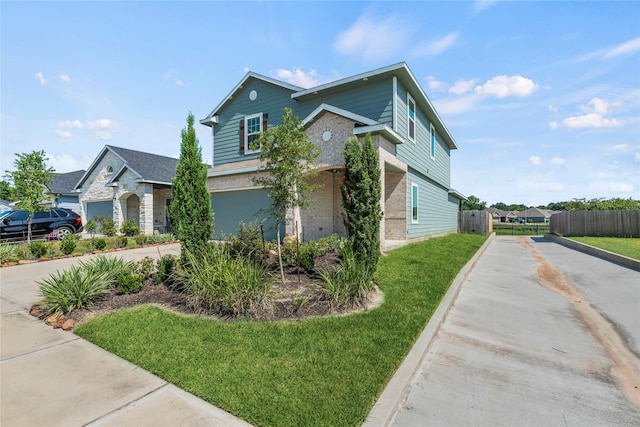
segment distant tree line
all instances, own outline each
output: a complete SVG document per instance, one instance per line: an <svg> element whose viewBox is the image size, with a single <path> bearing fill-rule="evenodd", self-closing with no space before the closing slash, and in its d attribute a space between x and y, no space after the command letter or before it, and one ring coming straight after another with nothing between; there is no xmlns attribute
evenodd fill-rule
<svg viewBox="0 0 640 427"><path fill-rule="evenodd" d="M540 205L535 207L542 209L546 209L556 211L582 211L605 210L633 210L640 209L640 200L635 200L631 198L612 198L608 199L602 198L597 198L589 199L583 198L579 199L577 198L569 201L559 202L553 202L546 205ZM472 195L463 202L463 210L483 210L487 208L487 203ZM505 211L523 211L534 206L527 206L523 204L508 204L501 202L497 202L488 207L499 209Z"/></svg>

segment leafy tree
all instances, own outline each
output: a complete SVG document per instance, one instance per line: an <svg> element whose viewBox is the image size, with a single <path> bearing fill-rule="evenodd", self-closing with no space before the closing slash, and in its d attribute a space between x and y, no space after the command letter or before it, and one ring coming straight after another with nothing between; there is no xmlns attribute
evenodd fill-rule
<svg viewBox="0 0 640 427"><path fill-rule="evenodd" d="M486 209L486 202L482 201L477 197L473 195L470 195L463 203L462 209L465 210L482 210Z"/></svg>
<svg viewBox="0 0 640 427"><path fill-rule="evenodd" d="M187 252L194 254L200 252L206 245L211 236L213 224L213 214L211 206L211 198L206 184L207 180L207 167L202 161L201 148L196 137L193 114L189 113L187 119L187 127L181 130L181 153L176 169L176 174L172 181L172 198L169 208L169 215L173 232L180 241L181 245L181 260L185 266L188 262Z"/></svg>
<svg viewBox="0 0 640 427"><path fill-rule="evenodd" d="M261 149L259 159L264 163L260 170L267 171L266 175L251 178L254 184L264 186L267 190L272 203L268 211L276 221L278 256L282 281L285 282L282 255L280 230L281 226L285 224L287 211L294 208L307 209L311 202L311 193L319 186L308 183L308 179L316 175L315 160L320 154L320 150L308 137L299 118L294 116L291 109L285 108L281 125L263 131L253 143L251 149Z"/></svg>
<svg viewBox="0 0 640 427"><path fill-rule="evenodd" d="M573 199L569 202L565 202L566 210L571 211L588 210L586 211L595 210L631 210L640 209L640 201L629 198L630 199L616 198L607 199L601 198L596 198L588 200L584 198L580 199Z"/></svg>
<svg viewBox="0 0 640 427"><path fill-rule="evenodd" d="M380 254L380 223L382 216L380 207L381 187L381 173L377 154L371 141L371 135L367 134L362 145L356 137L351 137L345 142L344 153L346 169L345 183L341 188L345 218L344 223L353 248L355 260L358 264L364 266L365 272L370 279L375 271Z"/></svg>
<svg viewBox="0 0 640 427"><path fill-rule="evenodd" d="M48 159L44 150L27 153L16 153L16 159L14 163L16 170L11 172L7 172L6 177L12 180L15 188L15 198L20 201L16 205L17 208L26 210L32 214L37 211L41 211L45 209L40 203L46 199L48 190L46 185L52 182L52 176L54 169L45 165ZM31 242L31 225L32 215L30 215L28 221L28 242Z"/></svg>
<svg viewBox="0 0 640 427"><path fill-rule="evenodd" d="M1 181L0 182L0 199L8 201L14 201L16 200L15 195L15 188L11 187L10 183L4 180L3 180Z"/></svg>

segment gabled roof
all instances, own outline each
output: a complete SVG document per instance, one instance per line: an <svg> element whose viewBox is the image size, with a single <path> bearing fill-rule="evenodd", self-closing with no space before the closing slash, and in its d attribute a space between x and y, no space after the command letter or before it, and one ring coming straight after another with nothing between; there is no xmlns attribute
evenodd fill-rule
<svg viewBox="0 0 640 427"><path fill-rule="evenodd" d="M542 209L533 207L528 209L524 211L518 213L518 217L536 218L543 217L550 217L554 212L554 211L546 209Z"/></svg>
<svg viewBox="0 0 640 427"><path fill-rule="evenodd" d="M302 88L291 84L268 77L254 72L249 71L242 79L221 102L220 104L213 109L211 113L204 118L200 120L200 123L211 127L216 121L216 116L220 109L222 109L235 95L235 93L243 88L248 79L255 79L263 81L273 85L279 86L293 92L297 92L303 89Z"/></svg>
<svg viewBox="0 0 640 427"><path fill-rule="evenodd" d="M82 187L87 178L108 152L110 152L122 160L124 166L115 173L113 181L122 175L126 169L138 176L141 182L157 184L171 185L172 179L175 175L178 159L114 146L106 145L76 185L76 189Z"/></svg>
<svg viewBox="0 0 640 427"><path fill-rule="evenodd" d="M83 176L85 174L85 170L78 170L73 172L63 173L59 173L53 174L52 178L52 182L47 185L49 193L57 195L65 195L72 194L77 195L74 191L75 187L78 182Z"/></svg>
<svg viewBox="0 0 640 427"><path fill-rule="evenodd" d="M286 89L292 92L290 97L294 100L298 100L319 95L322 92L327 92L341 89L350 85L366 84L367 81L396 77L411 94L420 109L434 125L445 142L450 149L457 149L456 143L442 120L405 62L388 66L306 89L255 73L249 71L240 82L206 118L199 121L202 125L213 126L217 121L217 114L222 107L234 97L235 93L240 90L248 79L255 78Z"/></svg>

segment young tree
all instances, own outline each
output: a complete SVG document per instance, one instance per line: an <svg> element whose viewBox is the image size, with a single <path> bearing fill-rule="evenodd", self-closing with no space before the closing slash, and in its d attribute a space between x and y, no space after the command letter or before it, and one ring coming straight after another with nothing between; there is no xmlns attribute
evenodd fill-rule
<svg viewBox="0 0 640 427"><path fill-rule="evenodd" d="M378 157L372 143L370 134L367 134L362 145L356 137L351 137L345 142L344 153L346 169L345 183L341 188L345 218L344 222L349 238L352 243L356 261L363 265L368 276L372 277L376 269L380 254L380 223L383 215L380 208L381 186L381 174Z"/></svg>
<svg viewBox="0 0 640 427"><path fill-rule="evenodd" d="M310 194L319 186L308 183L308 179L315 175L315 160L320 154L320 149L314 143L309 140L301 122L298 117L294 117L291 109L285 108L281 125L263 131L254 143L253 149L261 149L259 159L264 163L261 169L268 173L263 176L259 176L252 179L255 185L260 185L267 189L272 202L269 212L276 221L278 257L282 281L285 282L281 253L281 245L280 227L285 224L287 211L294 208L307 209L311 202Z"/></svg>
<svg viewBox="0 0 640 427"><path fill-rule="evenodd" d="M46 185L52 182L52 176L54 169L45 165L48 159L44 150L27 153L16 153L16 160L13 162L17 170L6 173L7 177L13 181L15 192L15 198L20 201L16 205L17 208L26 210L32 214L45 209L41 204L47 197L48 190ZM32 215L30 215L28 221L28 241L31 242L31 225Z"/></svg>
<svg viewBox="0 0 640 427"><path fill-rule="evenodd" d="M486 202L485 202L481 200L477 197L473 195L470 195L463 203L463 205L462 209L465 210L482 210L486 209Z"/></svg>
<svg viewBox="0 0 640 427"><path fill-rule="evenodd" d="M196 137L193 114L189 113L187 119L187 127L181 130L181 153L176 169L176 174L172 181L172 198L169 208L169 215L173 233L181 242L181 259L186 266L187 260L187 251L195 253L203 249L211 237L213 222L213 216L210 193L207 188L207 167L202 161L201 148Z"/></svg>
<svg viewBox="0 0 640 427"><path fill-rule="evenodd" d="M15 201L15 190L7 181L3 180L1 181L0 182L0 199L8 201Z"/></svg>

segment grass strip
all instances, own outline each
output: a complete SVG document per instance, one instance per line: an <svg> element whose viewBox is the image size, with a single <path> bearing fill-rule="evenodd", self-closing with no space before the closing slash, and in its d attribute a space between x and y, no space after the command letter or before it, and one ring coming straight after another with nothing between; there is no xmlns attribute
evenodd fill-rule
<svg viewBox="0 0 640 427"><path fill-rule="evenodd" d="M393 251L381 259L377 274L378 283L385 296L385 303L375 310L341 317L314 318L298 321L219 321L198 317L187 317L150 306L141 306L111 313L82 324L74 331L80 336L104 348L223 409L236 415L257 426L350 426L362 423L377 398L430 318L458 272L486 240L483 236L455 234L409 245Z"/></svg>
<svg viewBox="0 0 640 427"><path fill-rule="evenodd" d="M640 238L626 238L604 237L568 237L569 239L592 246L612 252L635 259L640 260Z"/></svg>

